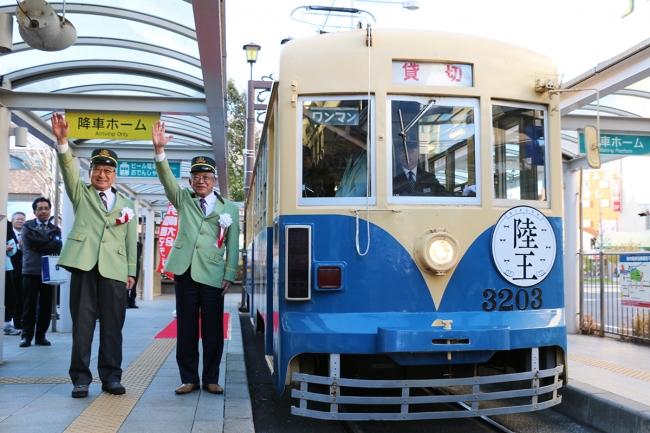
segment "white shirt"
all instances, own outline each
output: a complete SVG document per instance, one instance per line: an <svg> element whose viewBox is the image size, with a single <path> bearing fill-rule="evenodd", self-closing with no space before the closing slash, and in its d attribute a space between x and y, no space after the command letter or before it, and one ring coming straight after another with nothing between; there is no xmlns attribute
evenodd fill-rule
<svg viewBox="0 0 650 433"><path fill-rule="evenodd" d="M402 166L403 171L404 170L407 180L409 180L409 171L413 172L414 178L412 179L416 180L417 178L417 166L414 168L410 170Z"/></svg>
<svg viewBox="0 0 650 433"><path fill-rule="evenodd" d="M21 231L17 230L16 229L12 227L13 230L15 234L17 241L17 248L20 249L21 249L20 243L21 235Z"/></svg>
<svg viewBox="0 0 650 433"><path fill-rule="evenodd" d="M107 211L111 211L114 206L116 201L116 196L111 187L109 189L104 191L106 197L107 207ZM69 147L67 142L62 145L57 145L57 149L58 153L64 153L68 151ZM96 192L99 194L99 191ZM100 198L101 201L101 197Z"/></svg>
<svg viewBox="0 0 650 433"><path fill-rule="evenodd" d="M103 191L106 197L105 199L107 203L107 211L111 211L114 206L116 202L116 196L111 187L107 190ZM99 196L99 189L97 192ZM100 199L101 201L101 197L99 197Z"/></svg>

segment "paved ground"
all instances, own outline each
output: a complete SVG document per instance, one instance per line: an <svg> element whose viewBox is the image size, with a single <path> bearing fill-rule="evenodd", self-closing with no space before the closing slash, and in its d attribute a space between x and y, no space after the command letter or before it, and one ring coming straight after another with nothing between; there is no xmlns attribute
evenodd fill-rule
<svg viewBox="0 0 650 433"><path fill-rule="evenodd" d="M244 361L240 323L237 309L240 293L228 293L224 310L230 313L230 339L225 342L220 381L225 390L225 395L213 395L204 391L178 396L174 392L180 381L175 359L175 339L155 339L154 337L173 320L172 312L175 308L175 300L173 295L157 297L152 301L139 301L139 309L128 309L124 331L123 383L128 391L125 396L112 396L102 392L100 383L91 384L88 399L74 399L70 397L72 386L68 377L71 342L71 333L48 333L47 338L53 343L50 347L35 346L19 348L19 337L4 336L4 361L0 368L0 431L4 433L16 433L103 432L141 432L162 431L185 432L254 432ZM96 376L98 329L96 329L91 362L91 369Z"/></svg>

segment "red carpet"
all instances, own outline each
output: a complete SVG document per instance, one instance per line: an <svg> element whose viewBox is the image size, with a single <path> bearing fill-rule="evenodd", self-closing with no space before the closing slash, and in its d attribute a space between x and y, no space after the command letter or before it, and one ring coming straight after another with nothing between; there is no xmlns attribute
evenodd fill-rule
<svg viewBox="0 0 650 433"><path fill-rule="evenodd" d="M177 319L173 319L170 324L165 327L162 331L155 336L155 338L177 338ZM224 339L230 339L230 313L224 313L223 317ZM199 318L199 338L201 337L200 320Z"/></svg>

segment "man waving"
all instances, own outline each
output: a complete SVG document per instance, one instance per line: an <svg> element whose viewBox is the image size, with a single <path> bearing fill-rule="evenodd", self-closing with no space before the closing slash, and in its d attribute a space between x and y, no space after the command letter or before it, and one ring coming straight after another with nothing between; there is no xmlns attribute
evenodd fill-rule
<svg viewBox="0 0 650 433"><path fill-rule="evenodd" d="M152 136L155 152L156 169L168 199L178 211L178 233L164 269L175 275L177 326L177 358L182 384L174 391L178 394L186 394L200 387L198 371L199 307L201 312L201 330L203 350L203 367L202 378L203 388L214 395L223 393L222 387L218 384L219 370L223 349L223 320L224 296L235 278L239 253L239 213L236 204L222 198L214 189L216 185L215 161L210 157L202 156L192 158L189 183L192 189L181 189L170 170L169 164L165 157L164 147L174 136L165 136L165 123L159 120L152 128Z"/></svg>

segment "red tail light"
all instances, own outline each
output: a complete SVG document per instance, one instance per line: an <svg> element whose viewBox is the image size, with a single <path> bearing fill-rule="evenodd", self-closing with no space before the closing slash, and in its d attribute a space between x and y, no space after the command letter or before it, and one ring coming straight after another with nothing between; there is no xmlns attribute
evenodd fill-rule
<svg viewBox="0 0 650 433"><path fill-rule="evenodd" d="M320 266L317 271L317 284L319 288L324 289L337 289L341 287L341 268L338 266Z"/></svg>

